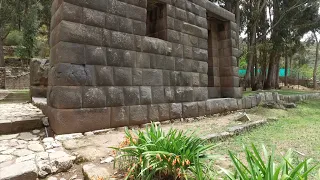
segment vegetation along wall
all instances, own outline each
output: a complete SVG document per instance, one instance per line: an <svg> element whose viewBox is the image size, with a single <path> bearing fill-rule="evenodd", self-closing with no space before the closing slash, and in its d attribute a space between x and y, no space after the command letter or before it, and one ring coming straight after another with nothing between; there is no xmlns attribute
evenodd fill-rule
<svg viewBox="0 0 320 180"><path fill-rule="evenodd" d="M89 131L99 129L143 124L151 121L159 121L187 117L194 117L212 113L213 108L218 108L207 100L211 98L232 98L241 97L242 93L239 87L238 67L236 67L236 57L238 53L235 43L237 38L236 33L237 27L234 15L206 0L141 0L137 1L127 0L55 0L52 6L51 39L51 50L48 93L49 117L51 126L57 134Z"/></svg>

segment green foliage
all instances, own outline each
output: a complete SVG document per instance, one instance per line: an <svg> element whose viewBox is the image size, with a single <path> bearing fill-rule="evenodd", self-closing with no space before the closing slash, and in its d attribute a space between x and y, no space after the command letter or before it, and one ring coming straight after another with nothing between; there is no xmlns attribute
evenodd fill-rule
<svg viewBox="0 0 320 180"><path fill-rule="evenodd" d="M36 41L36 36L38 32L39 21L37 20L38 16L38 5L36 4L34 4L28 11L25 17L24 16L23 27L22 33L23 31L23 39L22 46L25 48L21 48L19 52L20 52L20 57L28 58L32 58L34 55L34 49Z"/></svg>
<svg viewBox="0 0 320 180"><path fill-rule="evenodd" d="M227 170L223 169L227 176L231 180L280 180L278 179L285 180L296 180L294 179L306 180L312 171L319 166L309 166L311 159L304 160L303 162L294 162L292 156L292 151L289 151L280 164L276 164L273 150L270 155L263 145L263 155L260 154L256 147L252 143L251 148L252 148L250 151L249 147L244 146L245 156L246 154L246 162L242 162L235 154L230 151L229 152L230 157L233 163L235 169L235 173L231 173Z"/></svg>
<svg viewBox="0 0 320 180"><path fill-rule="evenodd" d="M131 159L125 166L128 171L126 179L172 179L188 179L188 177L200 179L206 179L208 169L205 160L213 158L206 155L206 151L214 147L214 145L205 145L204 140L194 136L193 133L189 134L184 132L171 129L166 133L159 127L156 124L152 123L150 128L146 128L145 132L141 131L131 133L126 129L126 147L114 148L121 154L115 159L122 161L126 158L126 160Z"/></svg>
<svg viewBox="0 0 320 180"><path fill-rule="evenodd" d="M50 49L48 41L48 37L46 32L48 31L48 27L46 25L42 25L39 30L39 32L37 36L36 37L35 49L34 51L36 56L43 58L49 57Z"/></svg>
<svg viewBox="0 0 320 180"><path fill-rule="evenodd" d="M15 31L11 31L6 38L4 44L8 46L17 46L21 44L23 39L23 36L21 32L17 30L13 30Z"/></svg>

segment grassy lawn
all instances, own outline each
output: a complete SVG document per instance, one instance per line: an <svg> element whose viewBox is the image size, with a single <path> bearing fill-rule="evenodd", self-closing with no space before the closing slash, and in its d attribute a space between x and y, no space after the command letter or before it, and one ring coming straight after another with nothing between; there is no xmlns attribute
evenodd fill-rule
<svg viewBox="0 0 320 180"><path fill-rule="evenodd" d="M295 152L294 157L300 160L307 158L313 158L315 162L320 162L320 101L308 101L299 103L297 109L291 109L287 111L283 110L279 110L265 109L260 107L250 110L251 112L269 117L278 117L279 121L257 129L245 134L223 142L212 152L220 154L224 157L227 157L228 150L238 153L243 152L242 148L242 144L249 145L253 142L257 147L261 147L261 143L265 145L270 149L275 148L275 151L279 159L281 154L285 154L290 148Z"/></svg>

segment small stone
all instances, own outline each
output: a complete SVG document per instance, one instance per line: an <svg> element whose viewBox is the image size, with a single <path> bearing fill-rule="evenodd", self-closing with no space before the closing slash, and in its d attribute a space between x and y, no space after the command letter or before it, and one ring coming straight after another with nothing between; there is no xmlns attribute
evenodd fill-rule
<svg viewBox="0 0 320 180"><path fill-rule="evenodd" d="M13 139L9 141L9 145L10 147L14 147L19 145L18 141L15 139Z"/></svg>
<svg viewBox="0 0 320 180"><path fill-rule="evenodd" d="M83 134L86 136L93 136L95 134L92 132L87 132Z"/></svg>
<svg viewBox="0 0 320 180"><path fill-rule="evenodd" d="M0 136L0 140L8 140L16 138L20 135L18 134L12 134L8 135L2 135Z"/></svg>
<svg viewBox="0 0 320 180"><path fill-rule="evenodd" d="M4 163L3 162L12 160L14 157L15 156L9 155L0 155L0 163Z"/></svg>
<svg viewBox="0 0 320 180"><path fill-rule="evenodd" d="M110 163L114 161L114 157L110 157L112 156L109 157L105 159L100 162L102 164L106 163Z"/></svg>
<svg viewBox="0 0 320 180"><path fill-rule="evenodd" d="M69 178L69 180L73 180L77 179L77 175L76 174L74 175L73 176Z"/></svg>
<svg viewBox="0 0 320 180"><path fill-rule="evenodd" d="M33 152L29 150L25 149L19 149L15 151L12 153L12 154L19 157L26 156L32 154L33 154Z"/></svg>
<svg viewBox="0 0 320 180"><path fill-rule="evenodd" d="M62 144L60 142L56 141L50 144L54 147L52 148L57 148L62 146Z"/></svg>
<svg viewBox="0 0 320 180"><path fill-rule="evenodd" d="M61 172L67 171L68 170L72 167L73 163L76 158L75 156L72 156L63 151L57 151L49 154L50 164L52 168L52 172L56 173Z"/></svg>
<svg viewBox="0 0 320 180"><path fill-rule="evenodd" d="M19 149L23 149L27 148L27 144L21 144L15 147L15 148Z"/></svg>
<svg viewBox="0 0 320 180"><path fill-rule="evenodd" d="M52 137L46 137L48 138L44 138L42 141L43 143L54 142L54 138Z"/></svg>
<svg viewBox="0 0 320 180"><path fill-rule="evenodd" d="M34 134L39 134L41 131L37 129L36 129L31 132Z"/></svg>
<svg viewBox="0 0 320 180"><path fill-rule="evenodd" d="M12 148L8 149L4 151L1 152L1 154L7 155L11 154L16 150L18 149L15 148Z"/></svg>
<svg viewBox="0 0 320 180"><path fill-rule="evenodd" d="M293 108L297 108L297 105L294 103L285 103L282 105L286 108L290 108L288 109Z"/></svg>
<svg viewBox="0 0 320 180"><path fill-rule="evenodd" d="M246 122L251 121L251 120L247 114L243 114L239 116L235 121L244 122Z"/></svg>
<svg viewBox="0 0 320 180"><path fill-rule="evenodd" d="M36 161L46 160L49 159L49 154L46 152L40 152L36 154Z"/></svg>
<svg viewBox="0 0 320 180"><path fill-rule="evenodd" d="M82 169L83 171L83 173L85 177L85 179L90 180L94 180L98 178L102 178L108 180L109 180L110 176L110 175L107 169L100 166L96 166L95 164L87 164L85 165L84 165Z"/></svg>
<svg viewBox="0 0 320 180"><path fill-rule="evenodd" d="M40 137L39 137L32 138L32 141L37 141L41 138Z"/></svg>
<svg viewBox="0 0 320 180"><path fill-rule="evenodd" d="M97 135L98 134L104 134L114 130L114 128L111 128L109 129L96 130L92 132Z"/></svg>
<svg viewBox="0 0 320 180"><path fill-rule="evenodd" d="M29 144L39 144L41 142L37 141L29 141Z"/></svg>
<svg viewBox="0 0 320 180"><path fill-rule="evenodd" d="M31 154L29 155L17 158L16 161L17 163L31 160L35 159L36 154L35 156L35 154Z"/></svg>
<svg viewBox="0 0 320 180"><path fill-rule="evenodd" d="M48 150L53 148L53 145L50 143L44 143L45 150Z"/></svg>
<svg viewBox="0 0 320 180"><path fill-rule="evenodd" d="M17 141L19 145L23 144L27 144L28 142L23 140L19 140Z"/></svg>
<svg viewBox="0 0 320 180"><path fill-rule="evenodd" d="M33 133L27 132L23 132L25 133L20 133L20 136L19 134L18 139L28 141L32 140L33 138L37 138L37 136L32 134Z"/></svg>
<svg viewBox="0 0 320 180"><path fill-rule="evenodd" d="M4 167L0 169L0 179L6 179L27 180L36 180L37 178L37 167L34 161L24 161L26 162L16 163L9 166Z"/></svg>
<svg viewBox="0 0 320 180"><path fill-rule="evenodd" d="M59 141L63 141L67 140L80 138L84 136L80 133L73 133L75 134L71 134L59 135L55 136L55 139Z"/></svg>
<svg viewBox="0 0 320 180"><path fill-rule="evenodd" d="M43 178L52 173L52 168L51 168L49 160L40 160L42 161L37 161L38 170L38 174L40 178L41 177Z"/></svg>
<svg viewBox="0 0 320 180"><path fill-rule="evenodd" d="M54 177L51 177L47 178L47 180L58 180L58 178Z"/></svg>
<svg viewBox="0 0 320 180"><path fill-rule="evenodd" d="M44 151L44 149L42 145L40 144L29 144L28 147L28 149L33 151L36 152L40 152Z"/></svg>
<svg viewBox="0 0 320 180"><path fill-rule="evenodd" d="M67 180L64 178L60 178L60 180Z"/></svg>
<svg viewBox="0 0 320 180"><path fill-rule="evenodd" d="M50 125L49 122L48 117L44 117L41 119L44 126L47 127Z"/></svg>
<svg viewBox="0 0 320 180"><path fill-rule="evenodd" d="M7 150L9 147L7 146L0 146L0 152Z"/></svg>

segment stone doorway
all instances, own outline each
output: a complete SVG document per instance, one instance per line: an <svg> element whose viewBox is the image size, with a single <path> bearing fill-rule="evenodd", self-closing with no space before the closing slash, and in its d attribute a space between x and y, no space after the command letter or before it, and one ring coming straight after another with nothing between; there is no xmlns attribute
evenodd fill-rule
<svg viewBox="0 0 320 180"><path fill-rule="evenodd" d="M236 43L232 36L233 32L231 28L231 21L226 21L220 20L216 18L208 16L208 88L208 98L222 98L236 97L235 93L237 87L239 87L239 82L237 62L235 49L236 47Z"/></svg>

